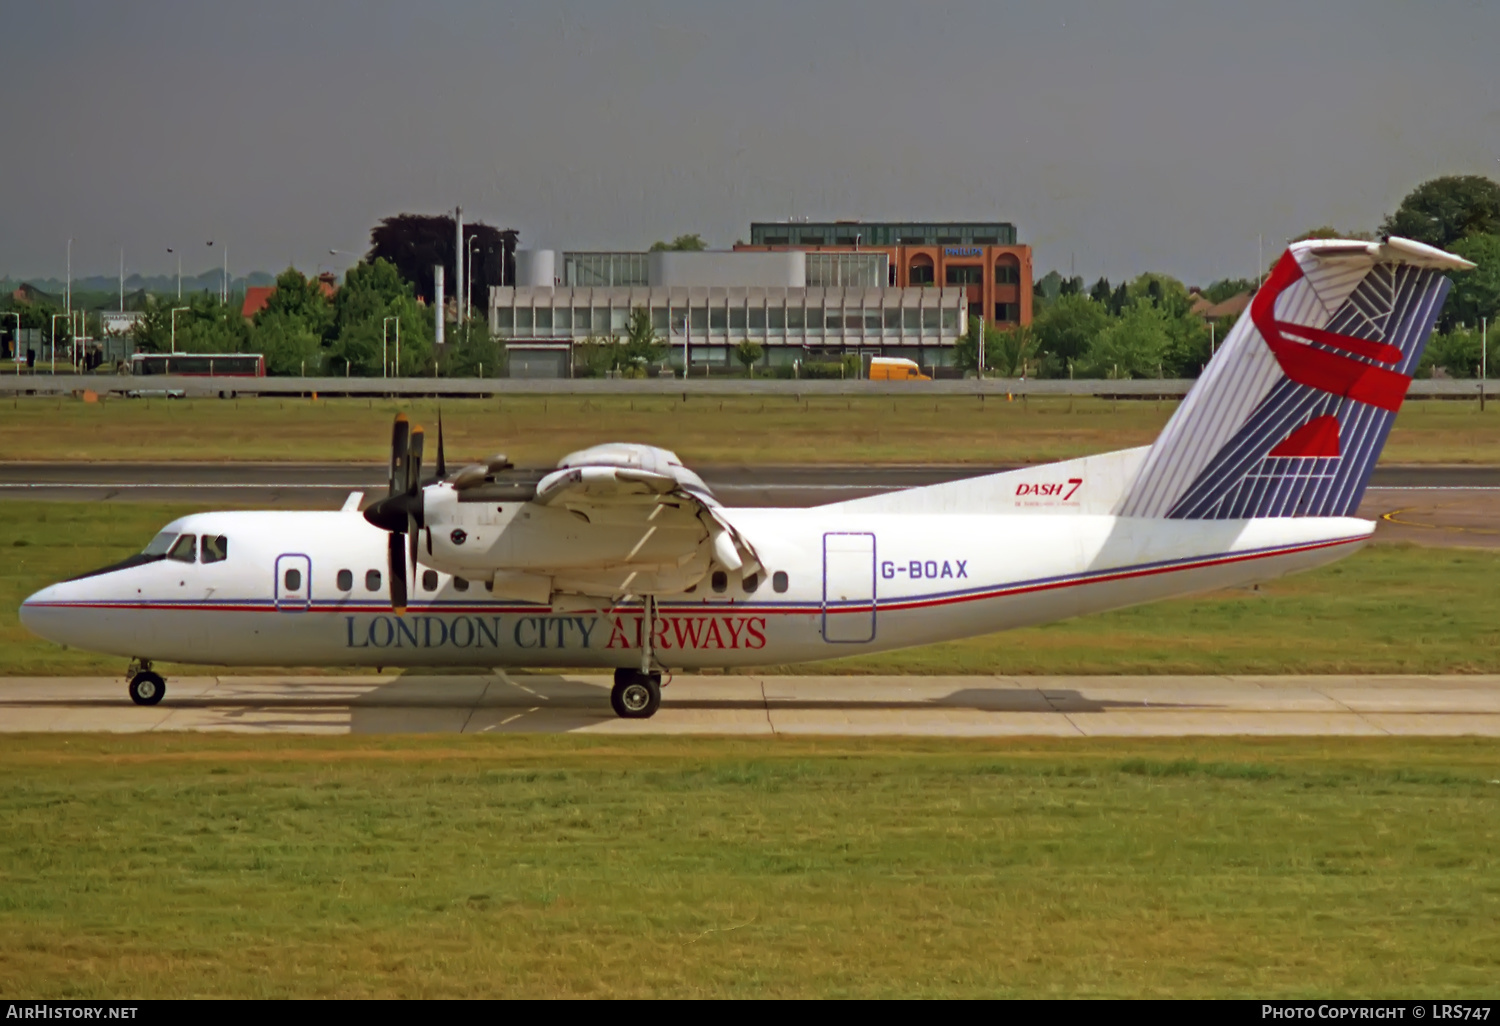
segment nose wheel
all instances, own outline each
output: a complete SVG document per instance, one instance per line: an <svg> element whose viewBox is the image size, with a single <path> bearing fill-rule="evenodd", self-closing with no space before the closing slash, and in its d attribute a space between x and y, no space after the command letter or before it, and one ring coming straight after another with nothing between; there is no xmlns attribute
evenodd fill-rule
<svg viewBox="0 0 1500 1026"><path fill-rule="evenodd" d="M611 695L611 704L617 715L627 719L646 719L654 715L660 706L661 698L661 674L656 672L644 673L638 670L621 668L615 671L615 680Z"/></svg>
<svg viewBox="0 0 1500 1026"><path fill-rule="evenodd" d="M132 665L128 691L131 699L136 705L151 706L158 704L165 694L166 686L164 678L150 669L150 664L143 661Z"/></svg>

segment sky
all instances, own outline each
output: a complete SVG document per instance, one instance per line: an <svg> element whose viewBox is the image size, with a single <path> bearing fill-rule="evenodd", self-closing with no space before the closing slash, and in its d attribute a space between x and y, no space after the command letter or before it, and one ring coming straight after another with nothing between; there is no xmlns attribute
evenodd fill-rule
<svg viewBox="0 0 1500 1026"><path fill-rule="evenodd" d="M697 231L716 249L746 238L752 219L1009 220L1035 249L1035 267L1117 279L1155 269L1195 283L1253 274L1287 238L1320 224L1370 231L1419 182L1440 174L1500 174L1500 4L1489 2L1062 0L862 0L858 2L681 0L345 2L0 2L0 92L9 125L0 140L0 278L63 277L70 236L75 276L115 273L123 246L127 273L173 273L177 247L189 273L217 266L227 245L231 271L344 269L367 248L370 227L391 213L451 211L520 231L523 248L644 249L654 240Z"/></svg>

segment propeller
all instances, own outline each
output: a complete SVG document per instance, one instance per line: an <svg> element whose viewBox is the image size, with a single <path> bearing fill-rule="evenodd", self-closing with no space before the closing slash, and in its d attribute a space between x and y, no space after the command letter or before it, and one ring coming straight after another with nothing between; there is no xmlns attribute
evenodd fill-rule
<svg viewBox="0 0 1500 1026"><path fill-rule="evenodd" d="M418 536L424 521L421 469L425 435L420 427L412 427L404 414L398 414L393 422L388 494L365 510L363 514L369 523L388 532L388 573L392 608L398 615L404 613L408 598L408 554L413 572L417 565ZM439 452L440 466L442 459L441 430ZM407 535L405 544L401 537Z"/></svg>

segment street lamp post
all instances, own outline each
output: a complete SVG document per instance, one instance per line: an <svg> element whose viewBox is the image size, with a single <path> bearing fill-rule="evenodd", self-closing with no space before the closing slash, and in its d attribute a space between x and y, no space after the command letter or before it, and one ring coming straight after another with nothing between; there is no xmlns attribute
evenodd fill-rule
<svg viewBox="0 0 1500 1026"><path fill-rule="evenodd" d="M388 316L383 319L382 346L382 362L383 368L382 377L399 376L399 316ZM387 341L390 322L395 322L395 355L396 359L395 374L387 374L389 367Z"/></svg>
<svg viewBox="0 0 1500 1026"><path fill-rule="evenodd" d="M176 314L190 310L192 308L186 308L178 307L171 310L171 353L176 355L175 338Z"/></svg>
<svg viewBox="0 0 1500 1026"><path fill-rule="evenodd" d="M221 286L221 303L227 304L228 300L228 248L227 244L223 248L224 257L223 264L223 276ZM206 245L211 247L215 244L213 240L208 240Z"/></svg>
<svg viewBox="0 0 1500 1026"><path fill-rule="evenodd" d="M466 291L472 288L473 272L473 258L480 248L478 235L470 237L470 247L467 255L468 265L464 278L466 285ZM468 316L471 316L471 302L466 294L466 316L463 323L467 324ZM468 337L466 332L464 338Z"/></svg>
<svg viewBox="0 0 1500 1026"><path fill-rule="evenodd" d="M177 258L177 299L180 303L182 296L182 260L181 253L176 251L173 247L168 247L166 251L170 254L174 254Z"/></svg>

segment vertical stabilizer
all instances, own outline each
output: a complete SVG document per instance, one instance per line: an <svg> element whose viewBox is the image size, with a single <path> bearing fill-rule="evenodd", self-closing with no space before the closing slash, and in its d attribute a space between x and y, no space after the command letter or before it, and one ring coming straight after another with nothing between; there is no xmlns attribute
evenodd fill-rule
<svg viewBox="0 0 1500 1026"><path fill-rule="evenodd" d="M1356 510L1450 286L1442 271L1472 268L1469 261L1417 242L1394 237L1383 243L1342 240L1306 241L1290 245L1150 451L1118 511L1125 516L1196 519L1347 515Z"/></svg>

